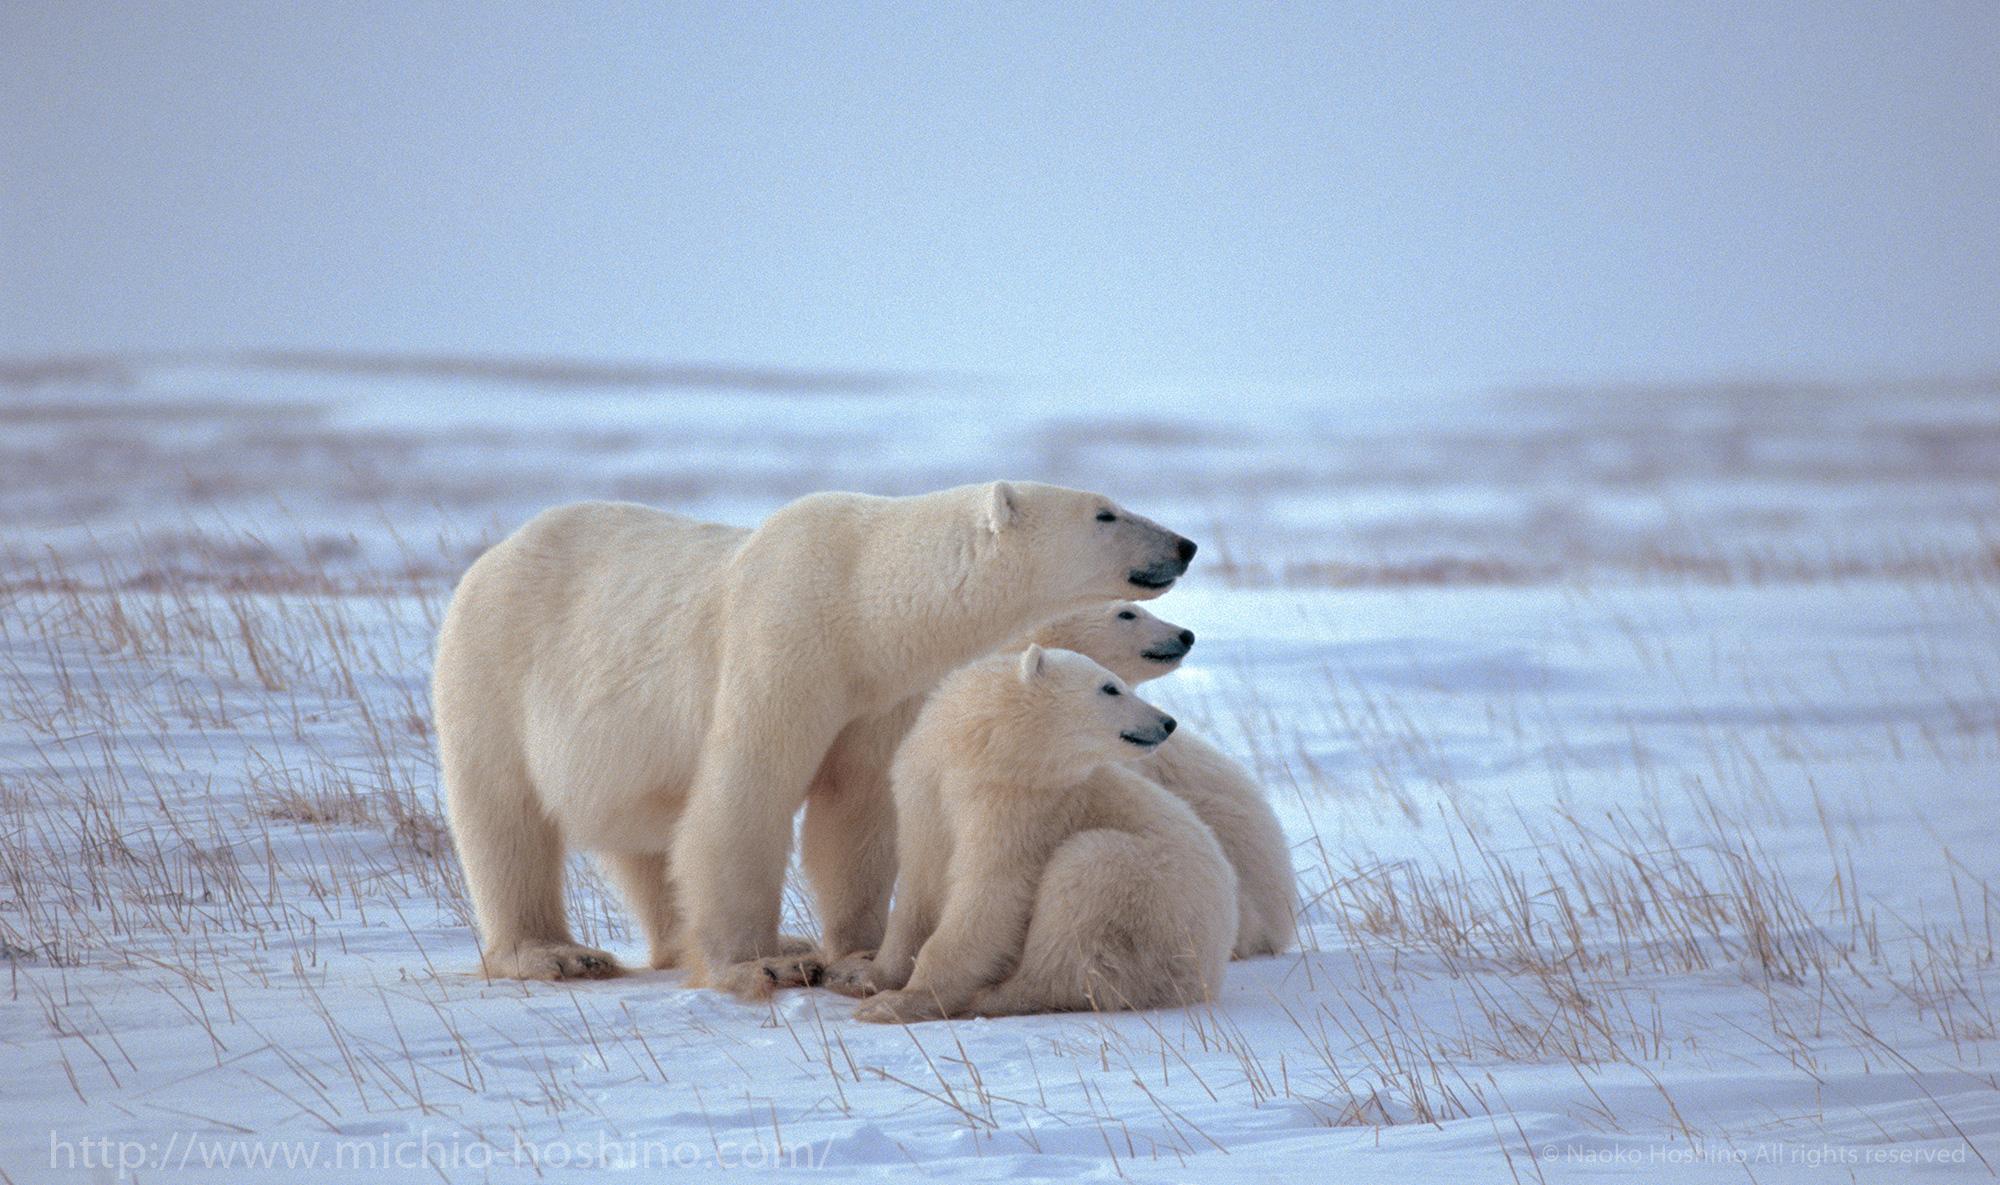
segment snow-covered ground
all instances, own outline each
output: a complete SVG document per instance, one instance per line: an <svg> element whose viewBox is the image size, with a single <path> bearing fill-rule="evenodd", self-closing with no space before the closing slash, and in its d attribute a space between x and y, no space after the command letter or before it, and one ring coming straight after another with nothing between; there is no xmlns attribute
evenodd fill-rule
<svg viewBox="0 0 2000 1185"><path fill-rule="evenodd" d="M2000 832L2000 390L1975 384L1520 392L1451 395L531 368L514 374L322 359L158 359L0 371L0 1040L0 1167L8 1180L107 1179L502 1179L643 1167L849 1177L1424 1180L1893 1180L1991 1176L2000 1159L1994 884ZM425 691L432 632L454 577L480 545L547 503L584 496L630 497L742 523L817 487L906 492L1002 475L1098 487L1203 542L1191 578L1153 608L1201 635L1190 663L1150 694L1260 772L1286 825L1309 905L1298 954L1232 965L1223 999L1201 1010L882 1027L853 1024L847 999L803 990L754 1008L654 972L579 986L483 982L440 813ZM636 940L604 886L579 862L572 907L590 939L635 954Z"/></svg>

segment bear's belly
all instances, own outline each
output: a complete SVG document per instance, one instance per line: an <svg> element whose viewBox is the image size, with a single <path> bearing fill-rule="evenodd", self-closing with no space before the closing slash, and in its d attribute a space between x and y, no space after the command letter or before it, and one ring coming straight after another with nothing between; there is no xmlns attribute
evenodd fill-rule
<svg viewBox="0 0 2000 1185"><path fill-rule="evenodd" d="M530 775L545 811L560 827L572 847L636 851L666 850L694 777L700 749L700 721L684 721L681 728L664 727L660 716L648 712L637 718L615 719L620 713L599 712L574 723L558 737L552 729L529 745Z"/></svg>
<svg viewBox="0 0 2000 1185"><path fill-rule="evenodd" d="M586 850L638 852L665 852L670 848L674 831L685 800L684 789L655 788L651 791L629 796L607 796L596 799L572 800L557 817L568 846Z"/></svg>

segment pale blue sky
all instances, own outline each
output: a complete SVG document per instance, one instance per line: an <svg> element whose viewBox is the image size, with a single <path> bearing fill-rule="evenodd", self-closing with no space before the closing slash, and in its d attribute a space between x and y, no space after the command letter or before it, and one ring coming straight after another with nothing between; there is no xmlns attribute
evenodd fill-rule
<svg viewBox="0 0 2000 1185"><path fill-rule="evenodd" d="M939 5L113 4L7 0L0 17L0 352L271 346L530 353L755 364L1143 376L1299 377L1341 386L1449 386L1543 379L1957 373L2000 370L2000 4L1976 3L1443 5Z"/></svg>

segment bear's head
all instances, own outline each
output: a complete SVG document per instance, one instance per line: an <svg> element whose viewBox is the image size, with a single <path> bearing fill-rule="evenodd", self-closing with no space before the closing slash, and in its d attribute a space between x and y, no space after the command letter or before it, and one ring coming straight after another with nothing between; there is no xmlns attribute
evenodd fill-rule
<svg viewBox="0 0 2000 1185"><path fill-rule="evenodd" d="M1083 772L1103 764L1138 759L1163 744L1176 728L1175 718L1136 696L1125 681L1082 653L1030 644L1015 663L1015 678L1027 694L1016 701L1022 704L1018 726L1053 764Z"/></svg>
<svg viewBox="0 0 2000 1185"><path fill-rule="evenodd" d="M1047 648L1075 651L1090 658L1134 686L1174 671L1194 646L1195 633L1158 617L1134 602L1122 601L1087 609L1042 626L1028 640Z"/></svg>
<svg viewBox="0 0 2000 1185"><path fill-rule="evenodd" d="M1136 696L1122 679L1082 654L1030 644L1020 655L994 654L956 670L931 694L896 759L898 781L913 776L912 766L935 760L979 771L981 781L1045 790L1074 786L1103 765L1136 760L1156 750L1176 729L1174 718Z"/></svg>
<svg viewBox="0 0 2000 1185"><path fill-rule="evenodd" d="M1187 570L1197 544L1152 521L1128 511L1102 495L1039 483L1002 481L980 488L980 525L1009 560L1009 568L1029 587L1048 591L1065 600L1151 599L1166 591Z"/></svg>

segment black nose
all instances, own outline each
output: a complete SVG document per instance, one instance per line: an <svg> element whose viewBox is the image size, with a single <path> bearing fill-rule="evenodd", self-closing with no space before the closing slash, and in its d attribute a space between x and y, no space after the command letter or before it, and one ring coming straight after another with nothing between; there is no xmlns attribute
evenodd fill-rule
<svg viewBox="0 0 2000 1185"><path fill-rule="evenodd" d="M1195 542L1182 536L1178 542L1178 557L1184 564L1191 561L1197 551L1197 546Z"/></svg>
<svg viewBox="0 0 2000 1185"><path fill-rule="evenodd" d="M1165 734L1171 735L1175 730L1177 726L1176 720L1171 717L1164 717L1161 726Z"/></svg>
<svg viewBox="0 0 2000 1185"><path fill-rule="evenodd" d="M1179 633L1179 639L1183 646L1191 648L1196 640L1196 636L1193 631L1184 629Z"/></svg>

